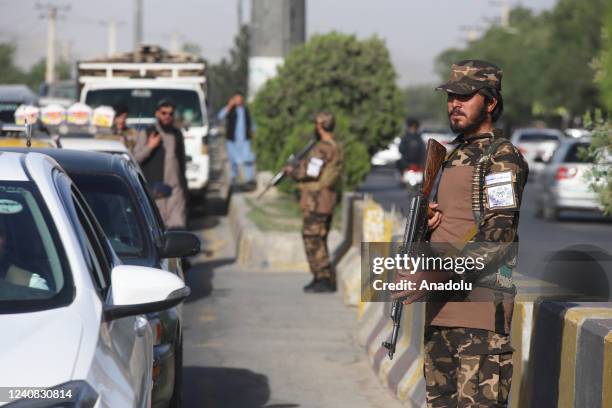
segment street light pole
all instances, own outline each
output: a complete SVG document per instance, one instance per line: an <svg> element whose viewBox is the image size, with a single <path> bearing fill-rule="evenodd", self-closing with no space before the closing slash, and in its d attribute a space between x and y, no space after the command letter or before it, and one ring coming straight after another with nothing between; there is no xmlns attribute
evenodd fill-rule
<svg viewBox="0 0 612 408"><path fill-rule="evenodd" d="M48 22L47 27L47 40L46 61L45 82L50 83L54 82L55 78L55 53L56 33L57 7L49 7L48 9L47 18Z"/></svg>
<svg viewBox="0 0 612 408"><path fill-rule="evenodd" d="M142 4L142 0L134 0L134 5L135 9L134 14L134 50L137 50L142 43L143 31L143 27Z"/></svg>
<svg viewBox="0 0 612 408"><path fill-rule="evenodd" d="M108 56L113 56L116 52L116 41L117 37L116 34L116 30L117 26L115 18L111 18L108 23Z"/></svg>

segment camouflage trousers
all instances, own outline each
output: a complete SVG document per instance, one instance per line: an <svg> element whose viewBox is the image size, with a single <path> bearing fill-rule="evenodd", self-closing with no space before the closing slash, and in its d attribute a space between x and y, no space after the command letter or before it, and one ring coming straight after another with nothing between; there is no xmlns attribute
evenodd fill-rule
<svg viewBox="0 0 612 408"><path fill-rule="evenodd" d="M302 235L306 254L310 269L315 279L321 279L325 278L334 279L333 275L327 245L327 239L331 222L331 215L307 212L304 215Z"/></svg>
<svg viewBox="0 0 612 408"><path fill-rule="evenodd" d="M487 330L463 328L452 328L431 326L426 328L424 343L425 355L424 373L426 382L427 400L427 407L506 407L511 384L512 372L512 349L510 345L509 335L499 334Z"/></svg>

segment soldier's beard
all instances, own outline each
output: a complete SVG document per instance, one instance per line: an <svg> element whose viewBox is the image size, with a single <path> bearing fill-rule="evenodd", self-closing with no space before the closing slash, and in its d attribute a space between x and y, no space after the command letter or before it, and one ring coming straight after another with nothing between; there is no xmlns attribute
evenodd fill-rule
<svg viewBox="0 0 612 408"><path fill-rule="evenodd" d="M454 125L449 113L449 119L451 130L455 133L467 134L468 135L473 133L479 129L485 120L487 116L487 107L484 103L483 106L476 118L464 125Z"/></svg>

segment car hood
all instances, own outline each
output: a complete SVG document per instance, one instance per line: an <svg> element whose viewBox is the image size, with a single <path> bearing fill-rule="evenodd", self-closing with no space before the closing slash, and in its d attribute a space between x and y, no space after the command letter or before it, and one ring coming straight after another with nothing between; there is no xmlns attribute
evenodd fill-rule
<svg viewBox="0 0 612 408"><path fill-rule="evenodd" d="M10 386L19 387L32 386L49 387L71 380L75 364L79 353L83 327L80 317L68 309L56 309L45 311L30 313L8 314L0 315L0 325L2 332L0 339L0 361L2 365L0 372L0 384L6 387Z"/></svg>

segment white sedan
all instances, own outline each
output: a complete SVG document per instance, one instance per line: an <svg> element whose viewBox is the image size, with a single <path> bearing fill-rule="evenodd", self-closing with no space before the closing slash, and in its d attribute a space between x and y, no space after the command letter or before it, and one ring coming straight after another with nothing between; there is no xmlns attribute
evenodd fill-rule
<svg viewBox="0 0 612 408"><path fill-rule="evenodd" d="M43 154L0 152L0 326L2 330L0 337L0 404L10 408L71 406L78 407L146 408L151 405L153 349L153 335L144 314L173 307L185 299L189 291L180 278L168 272L144 267L121 265L81 194L56 162Z"/></svg>

